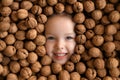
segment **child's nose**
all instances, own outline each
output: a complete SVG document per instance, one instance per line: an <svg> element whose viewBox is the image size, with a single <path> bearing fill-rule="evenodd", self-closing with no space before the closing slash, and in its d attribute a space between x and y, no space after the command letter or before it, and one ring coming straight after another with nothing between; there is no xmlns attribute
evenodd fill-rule
<svg viewBox="0 0 120 80"><path fill-rule="evenodd" d="M61 40L59 40L56 42L56 46L54 46L58 49L64 49L65 45L65 41Z"/></svg>

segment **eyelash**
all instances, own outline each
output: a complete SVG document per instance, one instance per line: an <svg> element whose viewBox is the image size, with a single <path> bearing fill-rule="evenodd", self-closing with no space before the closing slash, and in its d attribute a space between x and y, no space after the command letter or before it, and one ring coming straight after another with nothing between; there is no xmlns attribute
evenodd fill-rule
<svg viewBox="0 0 120 80"><path fill-rule="evenodd" d="M53 37L49 37L46 39L51 40L56 39Z"/></svg>
<svg viewBox="0 0 120 80"><path fill-rule="evenodd" d="M65 39L70 40L75 38L70 36L69 37L68 35ZM54 40L55 38L51 36L46 39L48 40Z"/></svg>
<svg viewBox="0 0 120 80"><path fill-rule="evenodd" d="M69 36L68 36L65 38L69 40L70 39L75 39L73 37Z"/></svg>

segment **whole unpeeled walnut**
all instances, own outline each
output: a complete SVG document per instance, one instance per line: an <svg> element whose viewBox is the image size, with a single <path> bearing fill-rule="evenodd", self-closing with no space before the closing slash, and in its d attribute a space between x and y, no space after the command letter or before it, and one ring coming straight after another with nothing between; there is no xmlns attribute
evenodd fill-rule
<svg viewBox="0 0 120 80"><path fill-rule="evenodd" d="M58 63L52 63L51 65L51 69L54 74L58 74L62 69L62 65L61 65Z"/></svg>
<svg viewBox="0 0 120 80"><path fill-rule="evenodd" d="M28 17L28 11L25 9L19 9L17 12L17 17L20 19L24 19Z"/></svg>
<svg viewBox="0 0 120 80"><path fill-rule="evenodd" d="M63 70L61 71L60 72L58 78L58 80L70 80L70 76L68 72L69 71Z"/></svg>
<svg viewBox="0 0 120 80"><path fill-rule="evenodd" d="M86 27L82 24L77 24L75 27L75 29L76 33L81 35L86 32Z"/></svg>
<svg viewBox="0 0 120 80"><path fill-rule="evenodd" d="M73 80L82 80L79 78L81 78L80 74L77 72L73 72L71 73L70 74L70 79Z"/></svg>
<svg viewBox="0 0 120 80"><path fill-rule="evenodd" d="M25 31L20 30L15 33L15 38L18 40L24 40L25 38Z"/></svg>
<svg viewBox="0 0 120 80"><path fill-rule="evenodd" d="M30 10L33 5L31 1L22 1L20 5L21 8L23 9ZM26 5L27 5L27 6L26 7Z"/></svg>
<svg viewBox="0 0 120 80"><path fill-rule="evenodd" d="M85 47L82 45L76 45L75 50L75 51L77 54L81 54L85 51Z"/></svg>
<svg viewBox="0 0 120 80"><path fill-rule="evenodd" d="M17 49L22 49L24 45L24 42L22 41L17 40L14 44L14 47Z"/></svg>
<svg viewBox="0 0 120 80"><path fill-rule="evenodd" d="M7 45L11 45L15 43L16 40L14 35L12 34L10 34L6 36L4 40L5 41Z"/></svg>
<svg viewBox="0 0 120 80"><path fill-rule="evenodd" d="M65 67L65 68L68 72L72 72L74 69L74 63L70 62L71 61L66 62Z"/></svg>
<svg viewBox="0 0 120 80"><path fill-rule="evenodd" d="M0 74L4 71L3 68L3 67L0 63Z"/></svg>
<svg viewBox="0 0 120 80"><path fill-rule="evenodd" d="M33 14L37 14L38 15L42 13L42 8L38 5L34 5L31 9L31 11Z"/></svg>
<svg viewBox="0 0 120 80"><path fill-rule="evenodd" d="M100 69L96 70L99 77L105 77L107 75L107 71L104 67L104 69Z"/></svg>
<svg viewBox="0 0 120 80"><path fill-rule="evenodd" d="M20 71L20 76L21 76L26 79L28 79L32 74L32 72L30 68L28 67L23 67Z"/></svg>
<svg viewBox="0 0 120 80"><path fill-rule="evenodd" d="M29 42L25 42L25 49L27 49L29 51L34 51L36 48L36 46L34 42L32 41L27 41Z"/></svg>
<svg viewBox="0 0 120 80"><path fill-rule="evenodd" d="M6 80L18 80L18 79L17 75L13 73L9 73L6 78Z"/></svg>
<svg viewBox="0 0 120 80"><path fill-rule="evenodd" d="M105 29L105 33L108 35L113 35L118 32L117 31L117 30L115 26L115 25L110 24L106 26Z"/></svg>
<svg viewBox="0 0 120 80"><path fill-rule="evenodd" d="M120 72L118 68L113 68L109 70L109 73L111 77L119 77L120 73Z"/></svg>
<svg viewBox="0 0 120 80"><path fill-rule="evenodd" d="M38 33L42 33L44 30L44 25L39 23L38 23L36 27L35 28Z"/></svg>
<svg viewBox="0 0 120 80"><path fill-rule="evenodd" d="M103 15L101 10L94 10L91 14L92 18L97 21L98 20L100 20L101 19Z"/></svg>
<svg viewBox="0 0 120 80"><path fill-rule="evenodd" d="M115 49L115 44L112 42L105 42L103 45L103 50L106 52L113 52Z"/></svg>
<svg viewBox="0 0 120 80"><path fill-rule="evenodd" d="M96 58L93 63L93 65L94 65L96 69L104 69L105 67L105 61L101 58Z"/></svg>
<svg viewBox="0 0 120 80"><path fill-rule="evenodd" d="M42 14L39 14L37 18L37 21L42 24L43 22L44 24L47 20L47 19L46 15Z"/></svg>
<svg viewBox="0 0 120 80"><path fill-rule="evenodd" d="M2 5L4 6L8 6L12 5L13 1L14 0L1 0Z"/></svg>
<svg viewBox="0 0 120 80"><path fill-rule="evenodd" d="M103 36L98 35L95 35L94 37L93 35L92 42L95 46L101 46L103 44L104 40Z"/></svg>
<svg viewBox="0 0 120 80"><path fill-rule="evenodd" d="M87 30L85 33L85 35L87 39L91 39L95 34L93 30Z"/></svg>
<svg viewBox="0 0 120 80"><path fill-rule="evenodd" d="M89 29L93 29L95 27L95 23L96 24L94 19L90 18L86 19L85 19L84 23L86 28Z"/></svg>
<svg viewBox="0 0 120 80"><path fill-rule="evenodd" d="M48 55L46 55L42 57L41 62L42 65L50 65L52 62L51 56L50 58Z"/></svg>
<svg viewBox="0 0 120 80"><path fill-rule="evenodd" d="M45 44L46 40L45 36L41 35L37 35L37 36L34 41L35 44L41 46Z"/></svg>
<svg viewBox="0 0 120 80"><path fill-rule="evenodd" d="M29 63L35 63L37 61L38 57L36 53L32 52L31 51L28 55L27 60Z"/></svg>
<svg viewBox="0 0 120 80"><path fill-rule="evenodd" d="M72 6L70 5L66 5L65 8L65 12L69 14L72 14L73 12Z"/></svg>
<svg viewBox="0 0 120 80"><path fill-rule="evenodd" d="M73 10L78 13L78 12L82 12L83 10L83 3L79 2L75 2L73 5ZM75 0L73 0L73 1L74 1Z"/></svg>
<svg viewBox="0 0 120 80"><path fill-rule="evenodd" d="M86 67L84 63L83 62L79 62L75 65L77 66L75 67L77 72L80 74L84 74L86 70Z"/></svg>
<svg viewBox="0 0 120 80"><path fill-rule="evenodd" d="M96 0L95 2L96 8L100 9L104 9L106 5L106 0Z"/></svg>
<svg viewBox="0 0 120 80"><path fill-rule="evenodd" d="M80 61L81 57L79 54L73 54L70 59L73 63L78 63Z"/></svg>
<svg viewBox="0 0 120 80"><path fill-rule="evenodd" d="M57 79L56 75L49 75L47 80L57 80Z"/></svg>
<svg viewBox="0 0 120 80"><path fill-rule="evenodd" d="M84 35L78 35L76 38L76 42L79 44L84 44L86 41L86 36Z"/></svg>
<svg viewBox="0 0 120 80"><path fill-rule="evenodd" d="M63 12L65 7L64 6L62 3L57 3L55 6L55 11L58 13L62 13Z"/></svg>
<svg viewBox="0 0 120 80"><path fill-rule="evenodd" d="M5 31L9 30L10 26L10 23L8 22L3 21L1 22L0 23L0 31Z"/></svg>
<svg viewBox="0 0 120 80"><path fill-rule="evenodd" d="M46 53L45 46L38 46L35 51L39 56L44 56Z"/></svg>
<svg viewBox="0 0 120 80"><path fill-rule="evenodd" d="M81 12L76 14L75 14L73 18L73 21L76 23L83 23L85 19L85 15Z"/></svg>
<svg viewBox="0 0 120 80"><path fill-rule="evenodd" d="M0 51L3 51L6 47L6 43L2 40L0 40Z"/></svg>
<svg viewBox="0 0 120 80"><path fill-rule="evenodd" d="M50 66L42 66L41 71L40 69L40 74L44 76L49 76L51 74L51 70Z"/></svg>
<svg viewBox="0 0 120 80"><path fill-rule="evenodd" d="M6 31L2 32L0 32L0 37L1 39L5 38L8 34L8 32Z"/></svg>
<svg viewBox="0 0 120 80"><path fill-rule="evenodd" d="M11 61L9 65L9 68L12 73L18 73L20 70L20 64L16 61Z"/></svg>
<svg viewBox="0 0 120 80"><path fill-rule="evenodd" d="M46 6L44 10L44 14L48 16L53 14L54 12L53 7L49 6Z"/></svg>
<svg viewBox="0 0 120 80"><path fill-rule="evenodd" d="M32 72L39 72L42 66L40 63L40 62L37 61L35 62L32 64L31 63L31 68Z"/></svg>
<svg viewBox="0 0 120 80"><path fill-rule="evenodd" d="M35 39L37 35L37 31L35 29L31 29L29 30L28 30L26 34L26 38L31 40Z"/></svg>
<svg viewBox="0 0 120 80"><path fill-rule="evenodd" d="M9 57L13 56L16 52L16 48L13 46L7 46L4 51L4 55L5 55Z"/></svg>
<svg viewBox="0 0 120 80"><path fill-rule="evenodd" d="M83 4L85 11L89 13L93 11L94 9L95 11L95 5L93 1L89 0L88 0L83 3Z"/></svg>
<svg viewBox="0 0 120 80"><path fill-rule="evenodd" d="M16 24L15 23L11 23L10 27L8 31L9 33L13 33L13 34L17 32L18 28Z"/></svg>
<svg viewBox="0 0 120 80"><path fill-rule="evenodd" d="M53 6L57 4L58 2L58 0L47 0L47 3L51 6Z"/></svg>
<svg viewBox="0 0 120 80"><path fill-rule="evenodd" d="M18 49L16 55L17 53L18 58L20 59L24 59L28 57L28 51L25 49Z"/></svg>
<svg viewBox="0 0 120 80"><path fill-rule="evenodd" d="M104 25L100 24L99 24L95 26L94 29L95 34L100 35L102 35L104 32Z"/></svg>

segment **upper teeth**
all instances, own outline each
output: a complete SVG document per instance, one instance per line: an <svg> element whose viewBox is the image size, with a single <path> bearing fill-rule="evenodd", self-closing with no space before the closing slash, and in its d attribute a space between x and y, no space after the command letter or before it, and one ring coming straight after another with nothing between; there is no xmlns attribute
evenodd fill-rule
<svg viewBox="0 0 120 80"><path fill-rule="evenodd" d="M66 54L55 54L58 56L64 56Z"/></svg>

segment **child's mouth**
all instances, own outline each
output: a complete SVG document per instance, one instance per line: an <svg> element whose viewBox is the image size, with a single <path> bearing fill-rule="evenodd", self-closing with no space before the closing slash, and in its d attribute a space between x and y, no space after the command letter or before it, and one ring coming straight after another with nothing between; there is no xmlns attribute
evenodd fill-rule
<svg viewBox="0 0 120 80"><path fill-rule="evenodd" d="M56 59L61 60L59 59L64 59L67 55L67 53L55 53L54 56Z"/></svg>

